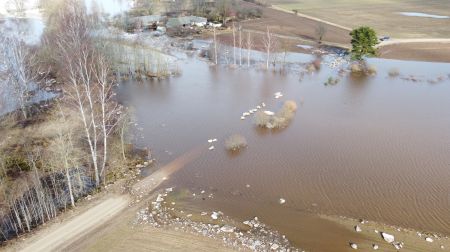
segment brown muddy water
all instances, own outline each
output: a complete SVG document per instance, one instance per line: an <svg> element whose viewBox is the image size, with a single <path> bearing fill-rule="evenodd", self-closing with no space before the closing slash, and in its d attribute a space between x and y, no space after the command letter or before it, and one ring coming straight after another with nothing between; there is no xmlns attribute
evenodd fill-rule
<svg viewBox="0 0 450 252"><path fill-rule="evenodd" d="M322 221L310 213L316 213L362 218L405 227L450 234L450 97L449 64L380 60L371 61L378 69L377 76L364 79L345 77L335 86L323 85L329 76L337 76L336 71L324 66L319 73L306 76L301 82L295 73L283 75L254 70L213 67L195 58L185 58L178 63L183 72L181 76L162 81L126 82L119 88L119 97L135 109L136 118L141 128L138 144L152 148L154 157L162 165L199 146L205 149L201 156L170 177L168 183L179 188L187 188L198 195L205 189L205 195L191 200L196 204L222 211L226 214L243 220L255 216L285 234L297 245L316 251L337 251L336 247L348 247L348 243L338 240L338 236L352 236L352 232L338 229L335 224ZM240 121L242 113L265 101L268 110L276 111L287 99L296 101L299 107L294 120L287 129L274 132L256 129L252 117ZM225 137L237 132L247 138L248 147L238 155L230 155L224 148ZM424 82L417 82L388 77L388 71L394 67L399 68L402 76L413 74ZM208 150L210 138L218 138L213 151ZM445 76L445 80L432 84L425 80ZM311 56L302 55L299 60L305 62L311 60ZM285 95L278 100L272 95L277 91ZM279 205L279 198L287 199L285 204Z"/></svg>

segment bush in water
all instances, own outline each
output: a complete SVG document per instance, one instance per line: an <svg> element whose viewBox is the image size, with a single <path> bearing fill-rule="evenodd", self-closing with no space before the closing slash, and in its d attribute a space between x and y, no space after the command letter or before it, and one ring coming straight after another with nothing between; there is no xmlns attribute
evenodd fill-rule
<svg viewBox="0 0 450 252"><path fill-rule="evenodd" d="M225 144L226 149L230 151L237 151L247 146L247 142L245 138L241 135L237 134L233 134L235 135L232 135L226 139Z"/></svg>
<svg viewBox="0 0 450 252"><path fill-rule="evenodd" d="M390 69L388 74L390 75L388 76L394 78L399 76L400 74L398 69L396 68L392 68L394 69Z"/></svg>
<svg viewBox="0 0 450 252"><path fill-rule="evenodd" d="M256 125L263 128L276 129L283 128L287 127L292 120L295 115L297 109L297 105L295 101L286 101L281 108L277 113L273 115L269 115L264 112L260 111L256 113L255 117L255 121Z"/></svg>

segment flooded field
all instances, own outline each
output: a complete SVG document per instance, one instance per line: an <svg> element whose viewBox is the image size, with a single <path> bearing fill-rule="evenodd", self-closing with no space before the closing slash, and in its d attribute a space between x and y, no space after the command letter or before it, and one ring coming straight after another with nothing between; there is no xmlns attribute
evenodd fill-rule
<svg viewBox="0 0 450 252"><path fill-rule="evenodd" d="M186 188L199 195L205 189L204 196L191 198L193 203L224 211L223 213L242 219L257 216L287 235L295 243L312 247L320 241L320 234L333 240L332 224L305 217L312 213L318 213L368 219L401 226L450 234L449 196L450 160L450 100L448 96L450 89L448 64L376 60L370 62L378 68L378 76L363 79L344 76L338 85L328 86L322 84L331 76L336 76L336 71L325 67L317 74L308 75L301 82L296 74L282 75L253 70L228 69L224 67L212 67L194 58L187 58L178 63L183 71L182 76L168 80L138 83L128 82L121 86L119 93L121 99L134 108L141 132L140 145L149 147L160 164L164 164L184 153L200 146L204 148L203 155L172 176L168 183L179 187ZM256 128L253 119L239 120L242 113L264 102L269 110L276 111L287 99L296 101L299 106L295 119L288 128L278 131L268 131ZM248 147L238 155L232 155L224 149L225 137L237 132L247 138ZM391 78L387 73L394 67L400 69L400 76L416 76ZM214 150L208 150L210 138L219 138ZM278 100L272 95L277 91L285 95ZM313 56L300 56L305 63ZM280 205L279 198L284 198L287 203Z"/></svg>

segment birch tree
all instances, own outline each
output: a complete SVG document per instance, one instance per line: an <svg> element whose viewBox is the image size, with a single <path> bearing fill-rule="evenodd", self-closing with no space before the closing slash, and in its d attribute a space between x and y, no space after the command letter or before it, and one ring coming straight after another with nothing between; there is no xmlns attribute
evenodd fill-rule
<svg viewBox="0 0 450 252"><path fill-rule="evenodd" d="M232 24L232 28L233 42L233 64L236 65L236 29L234 21Z"/></svg>
<svg viewBox="0 0 450 252"><path fill-rule="evenodd" d="M7 86L6 92L11 92L9 99L15 99L17 102L24 119L28 118L28 107L31 97L30 93L32 85L41 77L39 74L39 70L37 66L37 60L34 53L20 40L14 36L7 37L3 35L0 35L0 56L2 56L5 67L5 74L6 80L5 82Z"/></svg>
<svg viewBox="0 0 450 252"><path fill-rule="evenodd" d="M216 66L218 63L218 55L217 44L216 29L217 28L213 27L213 38L214 42L213 40L214 52L214 59Z"/></svg>
<svg viewBox="0 0 450 252"><path fill-rule="evenodd" d="M252 41L251 33L249 32L247 32L246 44L247 56L247 66L250 67L250 57L251 51L253 47L253 39Z"/></svg>
<svg viewBox="0 0 450 252"><path fill-rule="evenodd" d="M70 1L67 5L66 10L62 12L60 19L64 25L60 29L62 32L57 37L56 43L58 47L60 65L63 66L64 77L66 84L64 92L67 97L77 110L84 129L84 135L88 146L95 178L96 185L99 186L106 169L108 150L108 139L117 122L115 115L119 114L120 108L113 99L113 94L112 89L114 84L109 75L110 70L105 57L96 50L90 38L90 28L84 9L74 1Z"/></svg>
<svg viewBox="0 0 450 252"><path fill-rule="evenodd" d="M242 45L243 41L242 36L242 27L240 23L239 24L238 28L239 34L239 65L242 66Z"/></svg>
<svg viewBox="0 0 450 252"><path fill-rule="evenodd" d="M271 54L275 49L276 45L276 40L273 34L274 33L271 33L268 26L267 27L266 33L263 38L263 43L266 54L266 69L269 69L269 65Z"/></svg>

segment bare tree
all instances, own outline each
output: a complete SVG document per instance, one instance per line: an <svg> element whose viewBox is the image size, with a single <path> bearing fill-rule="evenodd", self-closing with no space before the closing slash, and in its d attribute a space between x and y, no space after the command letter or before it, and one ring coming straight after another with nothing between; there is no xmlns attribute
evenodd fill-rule
<svg viewBox="0 0 450 252"><path fill-rule="evenodd" d="M23 15L25 11L25 5L24 0L12 0L16 11L19 15Z"/></svg>
<svg viewBox="0 0 450 252"><path fill-rule="evenodd" d="M225 24L232 8L233 1L229 0L216 0L215 5L217 10L219 14L222 19L222 23Z"/></svg>
<svg viewBox="0 0 450 252"><path fill-rule="evenodd" d="M110 70L105 57L96 50L90 39L90 31L85 12L74 0L69 1L65 11L63 11L60 17L64 25L59 28L65 31L59 35L56 41L58 48L60 65L64 67L64 76L67 86L64 90L69 99L77 109L83 125L86 140L88 144L95 176L96 185L99 186L102 177L105 173L108 151L108 140L113 128L117 125L116 116L121 108L114 102L112 88L114 84L108 76Z"/></svg>
<svg viewBox="0 0 450 252"><path fill-rule="evenodd" d="M317 27L316 28L315 32L317 37L318 43L321 44L324 36L325 36L326 32L327 32L327 28L326 27L323 23L319 22Z"/></svg>
<svg viewBox="0 0 450 252"><path fill-rule="evenodd" d="M7 37L0 34L0 54L4 60L6 71L5 70L7 90L13 94L9 97L16 100L21 111L24 119L28 119L28 111L27 111L31 96L30 92L32 87L41 76L39 74L39 70L37 66L37 60L34 53L18 38L14 36Z"/></svg>
<svg viewBox="0 0 450 252"><path fill-rule="evenodd" d="M277 44L275 36L270 31L268 25L267 28L266 33L263 38L263 43L266 54L266 69L269 69L269 64L271 56L271 54L275 49Z"/></svg>
<svg viewBox="0 0 450 252"><path fill-rule="evenodd" d="M233 42L233 64L236 65L236 29L234 21L232 24L232 28Z"/></svg>
<svg viewBox="0 0 450 252"><path fill-rule="evenodd" d="M247 66L250 67L250 57L251 51L253 47L253 41L251 35L251 33L249 32L247 32L246 46L247 52Z"/></svg>
<svg viewBox="0 0 450 252"><path fill-rule="evenodd" d="M192 0L193 10L195 15L201 16L205 16L205 15L207 8L207 4L206 0Z"/></svg>
<svg viewBox="0 0 450 252"><path fill-rule="evenodd" d="M213 27L213 38L214 42L213 40L214 46L214 59L216 66L218 63L218 59L217 44L216 29L217 28Z"/></svg>
<svg viewBox="0 0 450 252"><path fill-rule="evenodd" d="M243 41L242 34L242 27L240 23L239 24L239 28L238 26L239 34L239 64L241 67L242 63L242 45Z"/></svg>

